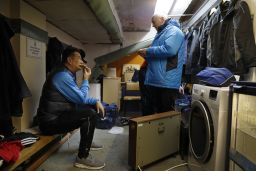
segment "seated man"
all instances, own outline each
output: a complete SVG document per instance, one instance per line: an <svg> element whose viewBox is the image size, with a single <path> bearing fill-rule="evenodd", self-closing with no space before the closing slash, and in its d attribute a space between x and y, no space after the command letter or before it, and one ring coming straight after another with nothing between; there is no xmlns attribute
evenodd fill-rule
<svg viewBox="0 0 256 171"><path fill-rule="evenodd" d="M96 159L89 153L92 143L96 121L96 115L100 113L104 118L104 109L100 101L94 98L88 97L89 85L88 80L91 74L91 69L86 66L82 60L79 49L69 46L63 51L62 58L62 65L51 72L48 76L43 88L39 106L37 113L39 123L39 127L43 134L49 135L69 132L78 128L80 128L80 141L78 153L75 164L76 167L90 169L100 169L104 167L104 163ZM76 72L83 69L83 81L80 88L76 85Z"/></svg>

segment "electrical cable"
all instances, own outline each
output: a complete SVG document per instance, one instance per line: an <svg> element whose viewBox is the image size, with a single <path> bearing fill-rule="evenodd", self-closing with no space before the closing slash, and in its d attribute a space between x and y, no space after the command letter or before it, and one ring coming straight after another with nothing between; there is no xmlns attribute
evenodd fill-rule
<svg viewBox="0 0 256 171"><path fill-rule="evenodd" d="M200 166L195 164L191 164L190 162L190 164L186 163L182 163L182 164L177 165L170 168L164 171L169 171L182 166L189 166L187 165L195 166L200 168Z"/></svg>
<svg viewBox="0 0 256 171"><path fill-rule="evenodd" d="M143 171L142 170L138 164L137 168L138 166L139 171Z"/></svg>
<svg viewBox="0 0 256 171"><path fill-rule="evenodd" d="M172 170L179 167L188 165L188 163L184 163L177 165L170 168L164 171L166 171Z"/></svg>

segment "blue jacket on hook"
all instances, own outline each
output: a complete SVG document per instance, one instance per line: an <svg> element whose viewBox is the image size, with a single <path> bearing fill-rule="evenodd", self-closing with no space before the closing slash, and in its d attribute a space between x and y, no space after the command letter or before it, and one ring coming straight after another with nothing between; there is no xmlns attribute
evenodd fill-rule
<svg viewBox="0 0 256 171"><path fill-rule="evenodd" d="M181 47L184 40L184 33L180 30L180 26L177 21L173 19L169 19L161 27L155 37L153 41L151 46L147 49L146 56L146 60L148 63L148 67L145 79L145 85L149 85L157 87L167 88L178 89L181 83L182 69L184 60L182 53L184 53Z"/></svg>

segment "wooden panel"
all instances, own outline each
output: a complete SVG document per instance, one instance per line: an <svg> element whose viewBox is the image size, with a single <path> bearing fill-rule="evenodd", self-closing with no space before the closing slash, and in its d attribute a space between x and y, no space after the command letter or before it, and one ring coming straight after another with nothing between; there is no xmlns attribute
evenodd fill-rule
<svg viewBox="0 0 256 171"><path fill-rule="evenodd" d="M8 166L3 170L14 170L18 167L22 166L24 170L28 171L32 171L39 167L44 161L48 159L51 154L57 150L60 146L66 142L69 137L71 137L74 133L78 131L78 129L75 130L60 137L63 135L46 136L40 135L40 140L35 143L31 146L25 148L21 151L19 159L13 164ZM43 148L45 151L41 154ZM39 153L40 155L37 154ZM25 165L23 164L26 163Z"/></svg>
<svg viewBox="0 0 256 171"><path fill-rule="evenodd" d="M103 101L109 104L114 103L117 105L120 110L120 100L121 94L120 96L121 83L121 79L120 77L116 77L114 78L104 78L103 81Z"/></svg>
<svg viewBox="0 0 256 171"><path fill-rule="evenodd" d="M127 82L126 85L126 90L140 90L139 87L139 82Z"/></svg>
<svg viewBox="0 0 256 171"><path fill-rule="evenodd" d="M161 118L172 117L178 115L180 115L180 112L174 111L170 111L162 113L161 113L145 116L139 117L131 119L131 121L141 123L139 122L144 122L156 120Z"/></svg>

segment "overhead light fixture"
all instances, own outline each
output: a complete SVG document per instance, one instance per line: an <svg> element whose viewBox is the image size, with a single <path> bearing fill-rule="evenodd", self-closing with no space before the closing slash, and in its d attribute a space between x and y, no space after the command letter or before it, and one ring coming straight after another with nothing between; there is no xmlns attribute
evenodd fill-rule
<svg viewBox="0 0 256 171"><path fill-rule="evenodd" d="M178 19L181 16L183 16L183 14L192 1L193 0L157 0L154 14L155 13L165 14L173 17L177 15Z"/></svg>
<svg viewBox="0 0 256 171"><path fill-rule="evenodd" d="M157 0L155 8L154 14L160 14L158 13L165 14L167 15L170 9L173 4L173 2L176 0Z"/></svg>
<svg viewBox="0 0 256 171"><path fill-rule="evenodd" d="M171 15L180 14L178 15L184 14L185 11L192 1L193 0L175 0L175 2L172 8L168 11L169 15Z"/></svg>

